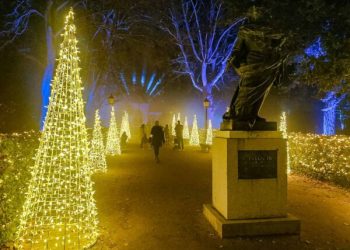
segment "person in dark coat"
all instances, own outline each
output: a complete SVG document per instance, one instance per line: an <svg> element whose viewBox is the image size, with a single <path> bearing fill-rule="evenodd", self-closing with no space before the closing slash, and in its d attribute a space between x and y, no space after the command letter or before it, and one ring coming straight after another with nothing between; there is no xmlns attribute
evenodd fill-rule
<svg viewBox="0 0 350 250"><path fill-rule="evenodd" d="M164 130L163 132L163 127L159 125L159 121L156 121L154 126L152 127L151 132L151 143L153 147L155 156L156 162L159 163L159 150L165 141Z"/></svg>
<svg viewBox="0 0 350 250"><path fill-rule="evenodd" d="M184 149L183 138L183 125L179 122L181 121L178 121L175 127L176 136L177 144L177 148L182 150Z"/></svg>
<svg viewBox="0 0 350 250"><path fill-rule="evenodd" d="M125 150L127 143L127 141L128 137L125 131L124 131L120 139L122 152L124 150Z"/></svg>

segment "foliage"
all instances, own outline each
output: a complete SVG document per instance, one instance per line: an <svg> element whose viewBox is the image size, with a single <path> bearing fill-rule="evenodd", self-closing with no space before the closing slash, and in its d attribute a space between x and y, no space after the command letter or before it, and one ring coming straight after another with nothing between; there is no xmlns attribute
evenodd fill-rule
<svg viewBox="0 0 350 250"><path fill-rule="evenodd" d="M349 136L338 135L334 136L325 136L313 134L289 133L288 136L288 140L290 161L291 171L298 173L303 174L316 179L329 181L345 187L350 187L350 157L349 159L350 151L350 140Z"/></svg>
<svg viewBox="0 0 350 250"><path fill-rule="evenodd" d="M178 68L175 72L179 74L187 75L191 81L193 88L200 92L204 98L208 98L213 105L213 90L222 88L222 84L227 68L228 61L233 50L239 26L244 22L245 18L238 18L232 21L227 25L223 25L223 1L219 0L212 0L208 1L198 0L182 0L177 6L173 6L170 11L169 24L163 24L162 29L169 34L173 43L177 45L178 49L178 56L174 61ZM209 108L209 117L213 110Z"/></svg>
<svg viewBox="0 0 350 250"><path fill-rule="evenodd" d="M0 242L0 246L15 239L15 235L19 222L19 216L21 213L30 176L30 168L33 166L34 162L33 158L39 141L38 139L40 135L38 132L30 131L19 134L15 133L6 135L1 133L0 138L0 223L1 227Z"/></svg>

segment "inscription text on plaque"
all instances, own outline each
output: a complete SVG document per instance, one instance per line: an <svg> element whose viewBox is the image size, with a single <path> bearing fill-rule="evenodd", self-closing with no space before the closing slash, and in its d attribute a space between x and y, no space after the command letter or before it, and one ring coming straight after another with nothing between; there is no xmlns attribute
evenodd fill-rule
<svg viewBox="0 0 350 250"><path fill-rule="evenodd" d="M238 179L262 179L277 178L277 150L238 150Z"/></svg>

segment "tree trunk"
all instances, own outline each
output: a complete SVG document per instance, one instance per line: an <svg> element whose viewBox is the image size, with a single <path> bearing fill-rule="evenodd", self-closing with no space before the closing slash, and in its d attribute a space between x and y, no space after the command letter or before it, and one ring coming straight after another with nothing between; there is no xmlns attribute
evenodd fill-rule
<svg viewBox="0 0 350 250"><path fill-rule="evenodd" d="M206 89L203 93L203 100L201 101L204 101L206 97L208 99L210 104L209 103L208 112L208 120L213 118L214 111L215 105L211 87L207 85ZM204 122L204 126L205 128L205 124Z"/></svg>
<svg viewBox="0 0 350 250"><path fill-rule="evenodd" d="M51 20L51 11L52 1L48 1L45 15L46 37L47 56L47 60L45 69L41 84L42 94L42 99L41 122L41 129L43 129L44 124L48 107L51 87L50 85L54 75L55 59L55 52L54 37Z"/></svg>

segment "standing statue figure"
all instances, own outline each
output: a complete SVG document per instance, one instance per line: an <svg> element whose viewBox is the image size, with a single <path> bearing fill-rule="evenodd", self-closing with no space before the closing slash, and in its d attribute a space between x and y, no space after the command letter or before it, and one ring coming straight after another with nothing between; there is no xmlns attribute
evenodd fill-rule
<svg viewBox="0 0 350 250"><path fill-rule="evenodd" d="M283 54L283 48L286 40L283 34L274 32L271 28L267 27L263 21L263 8L252 7L248 12L248 23L244 25L240 28L229 65L232 65L241 78L239 85L235 91L229 108L223 117L222 130L276 130L276 123L268 122L259 116L259 111L271 87L274 83L278 82L283 72L283 66L287 56Z"/></svg>

